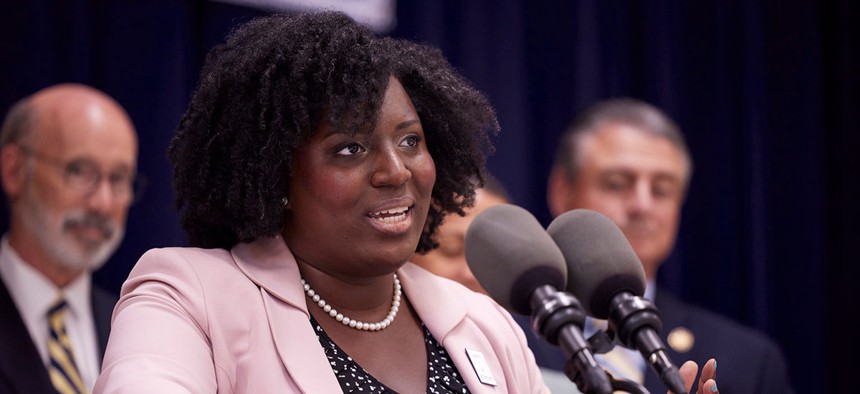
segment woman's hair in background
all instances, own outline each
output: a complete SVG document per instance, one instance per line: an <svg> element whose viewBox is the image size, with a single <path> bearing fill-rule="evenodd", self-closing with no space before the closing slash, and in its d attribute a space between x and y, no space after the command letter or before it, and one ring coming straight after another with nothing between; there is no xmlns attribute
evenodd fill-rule
<svg viewBox="0 0 860 394"><path fill-rule="evenodd" d="M232 32L225 43L214 48L206 57L199 83L167 152L173 168L173 183L181 221L191 246L229 248L238 243L276 235L283 229L284 199L289 196L288 183L294 156L317 130L323 118L335 129L350 133L373 130L391 74L397 78L408 93L418 113L437 172L429 214L417 251L424 252L437 246L432 238L444 215L474 204L475 182L484 167L484 155L492 150L489 136L499 129L496 116L488 100L453 69L438 49L402 40L378 37L339 12L293 15L275 15L254 19Z"/></svg>

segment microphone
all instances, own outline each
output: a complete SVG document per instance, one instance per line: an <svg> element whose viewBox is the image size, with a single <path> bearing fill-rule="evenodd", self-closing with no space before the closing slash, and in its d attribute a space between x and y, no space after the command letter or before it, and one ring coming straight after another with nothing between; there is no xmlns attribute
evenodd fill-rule
<svg viewBox="0 0 860 394"><path fill-rule="evenodd" d="M534 216L523 208L509 204L500 204L488 208L477 215L468 228L465 238L465 252L468 264L475 276L493 299L505 308L520 314L531 316L532 328L538 335L552 344L561 347L569 361L565 372L583 393L612 393L612 388L609 377L597 363L582 332L585 319L585 314L581 304L570 294L560 291L564 289L567 275L567 268L562 253Z"/></svg>
<svg viewBox="0 0 860 394"><path fill-rule="evenodd" d="M620 228L606 216L592 210L578 209L561 214L548 227L548 233L559 247L567 263L568 273L567 289L582 301L589 314L600 319L607 319L620 342L628 348L637 349L667 387L674 393L687 393L686 389L677 367L671 361L665 351L665 346L659 336L662 326L656 306L643 297L645 288L645 275L642 265Z"/></svg>

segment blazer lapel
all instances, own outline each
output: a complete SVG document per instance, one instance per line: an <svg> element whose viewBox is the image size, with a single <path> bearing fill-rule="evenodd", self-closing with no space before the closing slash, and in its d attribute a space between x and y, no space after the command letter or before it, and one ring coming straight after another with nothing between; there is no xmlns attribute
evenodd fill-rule
<svg viewBox="0 0 860 394"><path fill-rule="evenodd" d="M282 361L287 370L297 385L306 393L334 393L342 391L340 386L322 349L318 339L309 321L309 315L304 311L298 310L282 302L263 290L263 296L275 345Z"/></svg>
<svg viewBox="0 0 860 394"><path fill-rule="evenodd" d="M46 368L12 299L3 281L0 280L0 331L0 354L7 355L0 358L0 392L27 393L45 393L53 391Z"/></svg>
<svg viewBox="0 0 860 394"><path fill-rule="evenodd" d="M250 280L259 286L276 348L286 370L292 379L306 393L330 392L341 392L340 387L309 320L310 316L307 310L305 295L300 283L300 275L294 257L280 237L255 241L254 243L237 245L231 252L238 266Z"/></svg>
<svg viewBox="0 0 860 394"><path fill-rule="evenodd" d="M105 351L110 331L112 313L118 299L115 295L93 285L91 289L91 300L93 317L96 330L99 349L99 367L101 363Z"/></svg>
<svg viewBox="0 0 860 394"><path fill-rule="evenodd" d="M496 356L496 350L484 335L450 335L462 324L476 324L472 322L464 322L467 312L467 308L462 301L457 299L448 291L438 286L438 278L411 263L407 263L398 273L403 284L403 289L411 304L430 332L445 348L472 393L498 393L507 386L500 360ZM486 369L495 380L495 386L481 381L477 369ZM475 329L469 332L479 332Z"/></svg>

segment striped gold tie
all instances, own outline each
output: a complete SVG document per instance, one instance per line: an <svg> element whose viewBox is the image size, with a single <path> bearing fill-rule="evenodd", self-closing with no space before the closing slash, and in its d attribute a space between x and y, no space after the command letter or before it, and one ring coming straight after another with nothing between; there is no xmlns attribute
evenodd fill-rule
<svg viewBox="0 0 860 394"><path fill-rule="evenodd" d="M64 315L67 305L65 299L61 298L50 309L48 313L49 332L48 345L50 359L48 369L51 380L58 393L63 394L83 394L87 392L77 368L73 354L71 343L67 335L64 322Z"/></svg>
<svg viewBox="0 0 860 394"><path fill-rule="evenodd" d="M615 377L630 380L640 384L644 384L644 371L638 368L634 360L635 357L641 357L640 355L620 346L617 346L606 354L595 355L595 357L601 365Z"/></svg>
<svg viewBox="0 0 860 394"><path fill-rule="evenodd" d="M616 378L630 380L640 384L644 384L644 372L635 361L642 356L637 352L618 345L608 352L604 354L594 355L600 365ZM602 329L606 329L606 320L590 319L589 321L592 330Z"/></svg>

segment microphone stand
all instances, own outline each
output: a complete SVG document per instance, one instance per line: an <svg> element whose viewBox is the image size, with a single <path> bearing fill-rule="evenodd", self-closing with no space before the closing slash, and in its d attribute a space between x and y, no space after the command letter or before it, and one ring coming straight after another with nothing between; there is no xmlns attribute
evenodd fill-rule
<svg viewBox="0 0 860 394"><path fill-rule="evenodd" d="M586 393L611 394L613 386L609 376L597 363L592 354L590 348L581 331L585 320L585 314L579 301L570 294L558 291L550 285L544 285L535 289L530 299L532 328L538 335L550 343L561 347L568 359L564 371L568 378L575 383L581 392Z"/></svg>
<svg viewBox="0 0 860 394"><path fill-rule="evenodd" d="M667 355L663 344L658 334L662 326L656 306L649 300L627 293L620 293L613 298L613 306L610 310L609 326L620 342L633 349L637 349L656 374L672 393L679 394L685 394L687 391L678 369Z"/></svg>

